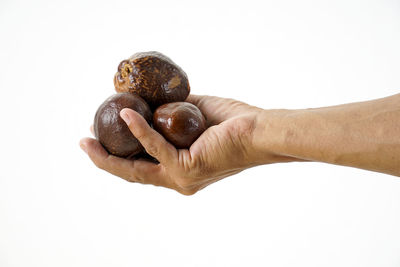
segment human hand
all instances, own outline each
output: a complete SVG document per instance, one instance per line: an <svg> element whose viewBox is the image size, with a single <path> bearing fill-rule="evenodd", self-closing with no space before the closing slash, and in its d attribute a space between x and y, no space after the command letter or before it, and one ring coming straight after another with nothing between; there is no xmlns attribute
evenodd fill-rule
<svg viewBox="0 0 400 267"><path fill-rule="evenodd" d="M147 153L158 160L159 164L140 159L135 160L120 158L109 154L95 138L85 138L81 140L80 145L97 167L131 182L137 182L170 188L186 195L190 195L219 180L256 165L284 161L290 161L290 158L277 155L260 147L258 138L267 138L264 133L265 127L259 123L264 124L264 110L232 99L228 99L211 96L204 96L190 95L187 100L197 106L205 116L209 127L192 145L189 149L177 149L147 124L141 115L130 109L123 109L120 115L126 122L131 131L144 147Z"/></svg>

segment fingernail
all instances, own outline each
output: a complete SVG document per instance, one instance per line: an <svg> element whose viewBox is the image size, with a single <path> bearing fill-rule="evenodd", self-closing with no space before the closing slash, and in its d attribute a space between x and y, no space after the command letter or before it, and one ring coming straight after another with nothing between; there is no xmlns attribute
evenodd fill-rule
<svg viewBox="0 0 400 267"><path fill-rule="evenodd" d="M122 110L120 113L121 118L124 120L127 125L131 124L130 123L130 119L129 116L126 111Z"/></svg>
<svg viewBox="0 0 400 267"><path fill-rule="evenodd" d="M82 150L86 153L87 153L87 149L86 145L82 142L80 142L80 146Z"/></svg>

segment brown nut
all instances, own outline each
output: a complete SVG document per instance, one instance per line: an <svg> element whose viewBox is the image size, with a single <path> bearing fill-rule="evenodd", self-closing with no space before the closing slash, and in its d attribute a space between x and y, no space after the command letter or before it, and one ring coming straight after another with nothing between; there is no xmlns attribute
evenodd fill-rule
<svg viewBox="0 0 400 267"><path fill-rule="evenodd" d="M185 72L169 58L158 52L152 51L150 52L142 52L134 54L128 59L121 62L118 67L118 70L114 77L114 84L117 92L131 92L140 95L150 106L153 110L163 104L173 102L184 101L189 94L190 88L187 76Z"/></svg>
<svg viewBox="0 0 400 267"><path fill-rule="evenodd" d="M189 148L194 141L206 130L206 121L200 110L193 104L186 102L176 102L165 104L157 108L153 115L153 127L159 132L170 142L177 148Z"/></svg>
<svg viewBox="0 0 400 267"><path fill-rule="evenodd" d="M102 103L95 114L94 123L94 130L95 136L108 152L119 157L131 157L145 150L143 149L141 144L133 135L126 124L119 115L120 111L124 108L129 108L135 110L145 118L148 123L151 123L152 114L148 105L140 96L130 93L118 93L111 96Z"/></svg>

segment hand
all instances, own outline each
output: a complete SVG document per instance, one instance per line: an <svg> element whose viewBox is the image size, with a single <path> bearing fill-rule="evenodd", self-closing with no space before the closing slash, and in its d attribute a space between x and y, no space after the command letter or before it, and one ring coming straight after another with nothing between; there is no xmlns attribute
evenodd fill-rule
<svg viewBox="0 0 400 267"><path fill-rule="evenodd" d="M149 126L142 116L130 109L123 109L120 115L126 122L134 136L141 142L147 153L157 159L160 163L158 164L144 160L130 160L109 155L97 140L90 138L81 139L80 145L87 153L96 166L128 181L167 187L186 195L191 195L212 183L250 167L261 164L288 160L287 158L263 152L258 147L254 139L264 127L257 127L264 110L235 100L209 96L202 96L190 95L187 100L197 106L205 116L209 127L192 145L189 149L177 149Z"/></svg>

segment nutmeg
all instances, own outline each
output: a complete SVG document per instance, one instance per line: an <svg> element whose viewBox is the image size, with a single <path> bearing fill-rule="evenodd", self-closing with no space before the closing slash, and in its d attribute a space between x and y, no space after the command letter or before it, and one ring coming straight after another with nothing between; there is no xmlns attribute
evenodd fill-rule
<svg viewBox="0 0 400 267"><path fill-rule="evenodd" d="M145 118L148 123L151 123L152 115L151 111L147 103L138 95L130 93L118 93L111 96L102 103L95 114L94 123L94 130L95 136L107 151L112 154L121 157L131 157L145 150L137 139L133 135L127 125L120 116L120 111L124 108L129 108L135 110Z"/></svg>
<svg viewBox="0 0 400 267"><path fill-rule="evenodd" d="M135 93L142 97L150 106L153 110L163 104L173 102L184 101L190 93L190 87L186 73L168 57L155 51L149 52L141 52L133 55L128 59L124 60L119 64L117 72L114 77L114 84L117 92L130 92Z"/></svg>
<svg viewBox="0 0 400 267"><path fill-rule="evenodd" d="M189 148L194 141L206 130L206 122L204 117L200 110L193 104L186 102L176 102L162 105L156 109L153 115L153 127L159 132L170 142L177 148Z"/></svg>

